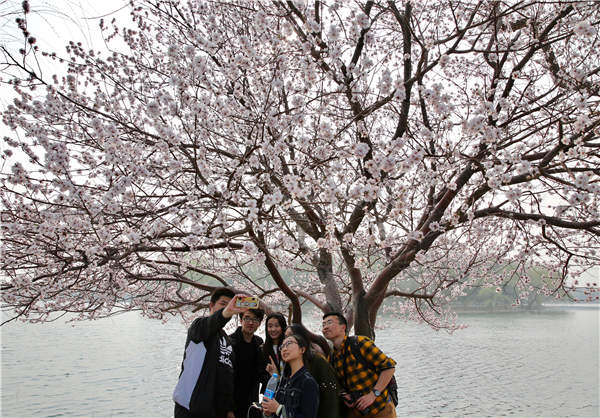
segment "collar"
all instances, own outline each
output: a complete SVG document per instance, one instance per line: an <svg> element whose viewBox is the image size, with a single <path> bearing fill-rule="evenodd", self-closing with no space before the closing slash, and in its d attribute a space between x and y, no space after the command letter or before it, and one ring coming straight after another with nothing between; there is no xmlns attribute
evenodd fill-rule
<svg viewBox="0 0 600 418"><path fill-rule="evenodd" d="M347 344L347 341L348 337L349 336L345 335L343 340L342 343L339 348L335 348L334 346L334 354L338 354L344 350Z"/></svg>
<svg viewBox="0 0 600 418"><path fill-rule="evenodd" d="M306 370L306 365L303 365L294 375L289 378L290 383L299 378L299 377L304 375Z"/></svg>
<svg viewBox="0 0 600 418"><path fill-rule="evenodd" d="M242 342L246 343L247 344L253 343L258 346L260 346L263 342L261 338L255 334L253 334L251 341L247 343L246 342L243 335L242 328L241 326L238 326L236 330L231 336L237 339Z"/></svg>

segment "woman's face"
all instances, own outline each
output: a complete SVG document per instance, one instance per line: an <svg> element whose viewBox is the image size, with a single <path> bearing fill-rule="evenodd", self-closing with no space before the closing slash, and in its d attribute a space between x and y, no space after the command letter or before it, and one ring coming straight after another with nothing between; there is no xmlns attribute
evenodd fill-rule
<svg viewBox="0 0 600 418"><path fill-rule="evenodd" d="M282 334L282 329L277 318L270 318L267 322L267 332L269 336L272 340L279 340Z"/></svg>
<svg viewBox="0 0 600 418"><path fill-rule="evenodd" d="M306 348L301 348L298 343L294 337L286 337L281 346L281 355L284 361L289 363L289 362L299 358L301 359L304 352Z"/></svg>

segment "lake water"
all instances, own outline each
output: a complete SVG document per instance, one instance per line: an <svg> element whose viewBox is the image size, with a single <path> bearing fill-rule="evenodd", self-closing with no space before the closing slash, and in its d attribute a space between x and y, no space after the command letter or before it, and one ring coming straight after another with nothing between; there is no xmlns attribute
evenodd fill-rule
<svg viewBox="0 0 600 418"><path fill-rule="evenodd" d="M396 376L399 387L398 416L439 416L596 417L600 415L599 348L600 309L567 309L534 314L485 314L461 316L461 321L470 327L454 333L436 332L423 325L401 322L377 331L377 344L397 361ZM1 328L2 417L28 416L114 416L147 417L172 416L171 394L178 376L186 332L185 326L175 321L166 324L145 319L133 312L104 320L70 323L27 324L11 322Z"/></svg>

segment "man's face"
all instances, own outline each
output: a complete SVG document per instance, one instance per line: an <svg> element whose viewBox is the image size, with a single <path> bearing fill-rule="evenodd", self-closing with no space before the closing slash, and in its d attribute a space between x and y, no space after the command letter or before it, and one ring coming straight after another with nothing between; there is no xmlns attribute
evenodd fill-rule
<svg viewBox="0 0 600 418"><path fill-rule="evenodd" d="M213 303L209 303L209 310L211 314L212 314L217 311L226 307L229 303L232 298L225 296L221 296L218 300Z"/></svg>
<svg viewBox="0 0 600 418"><path fill-rule="evenodd" d="M260 321L252 311L248 311L243 313L242 320L241 319L242 326L242 331L247 334L254 334L259 326L260 325Z"/></svg>
<svg viewBox="0 0 600 418"><path fill-rule="evenodd" d="M328 316L323 320L322 325L322 332L326 339L332 340L339 337L345 335L345 325L341 324L339 318L335 316Z"/></svg>

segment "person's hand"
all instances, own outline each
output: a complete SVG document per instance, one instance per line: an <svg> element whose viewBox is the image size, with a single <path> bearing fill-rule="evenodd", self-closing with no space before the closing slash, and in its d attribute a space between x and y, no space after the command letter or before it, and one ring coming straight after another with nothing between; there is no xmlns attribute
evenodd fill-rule
<svg viewBox="0 0 600 418"><path fill-rule="evenodd" d="M355 402L354 407L361 411L363 411L367 408L372 405L376 398L375 394L372 391L367 394L361 397Z"/></svg>
<svg viewBox="0 0 600 418"><path fill-rule="evenodd" d="M277 368L275 363L272 357L270 356L269 355L269 359L270 361L268 365L267 363L266 370L270 375L272 375L277 372Z"/></svg>
<svg viewBox="0 0 600 418"><path fill-rule="evenodd" d="M233 411L229 411L227 414L226 418L235 418L234 412Z"/></svg>
<svg viewBox="0 0 600 418"><path fill-rule="evenodd" d="M276 400L263 397L263 399L261 405L266 416L267 415L271 415L275 413L280 405Z"/></svg>
<svg viewBox="0 0 600 418"><path fill-rule="evenodd" d="M348 393L344 392L340 394L345 405L349 408L355 407L354 406L351 396Z"/></svg>
<svg viewBox="0 0 600 418"><path fill-rule="evenodd" d="M236 306L236 303L238 299L243 297L247 297L247 295L239 294L237 294L230 300L228 304L224 309L222 315L226 318L230 318L236 314L244 312L250 309L246 307L242 308Z"/></svg>

